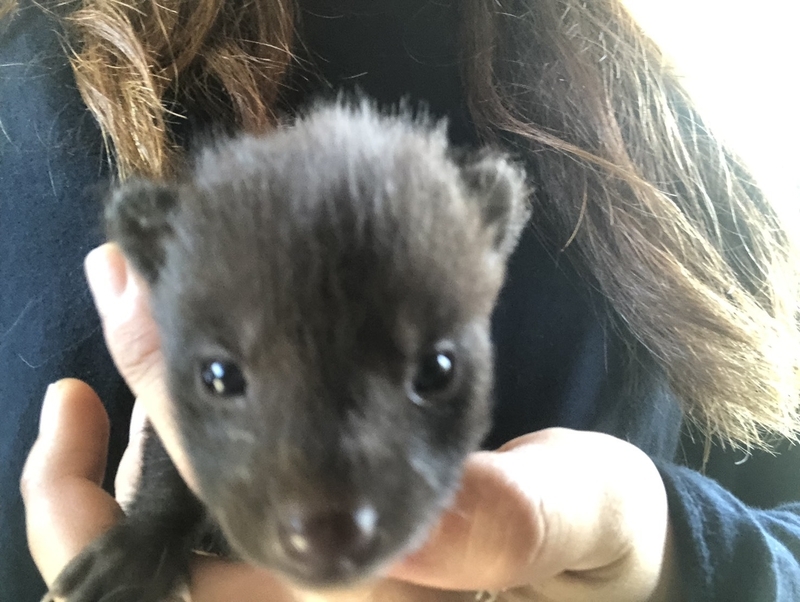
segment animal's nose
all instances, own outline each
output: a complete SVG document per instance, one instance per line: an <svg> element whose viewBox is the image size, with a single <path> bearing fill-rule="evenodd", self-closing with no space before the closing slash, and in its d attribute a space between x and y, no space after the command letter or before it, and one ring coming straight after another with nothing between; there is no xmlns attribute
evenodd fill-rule
<svg viewBox="0 0 800 602"><path fill-rule="evenodd" d="M354 571L368 558L377 540L378 515L376 509L369 505L361 505L353 508L343 509L309 510L296 508L286 514L281 526L281 539L287 555L304 565L309 573L321 579L334 578L338 575Z"/></svg>

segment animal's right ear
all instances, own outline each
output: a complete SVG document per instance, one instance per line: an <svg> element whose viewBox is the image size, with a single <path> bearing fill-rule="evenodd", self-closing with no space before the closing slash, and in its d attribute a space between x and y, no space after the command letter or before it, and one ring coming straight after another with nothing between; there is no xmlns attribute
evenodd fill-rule
<svg viewBox="0 0 800 602"><path fill-rule="evenodd" d="M105 222L107 234L110 240L119 244L124 254L138 272L151 284L157 280L164 260L164 243L173 233L170 217L177 207L178 189L169 185L146 180L130 180L112 192L105 205Z"/></svg>
<svg viewBox="0 0 800 602"><path fill-rule="evenodd" d="M505 260L514 249L520 235L530 216L530 208L528 200L530 192L527 186L525 174L521 167L511 162L505 154L489 150L484 150L463 160L461 171L463 179L468 188L479 200L483 216L484 225L494 233L494 248Z"/></svg>

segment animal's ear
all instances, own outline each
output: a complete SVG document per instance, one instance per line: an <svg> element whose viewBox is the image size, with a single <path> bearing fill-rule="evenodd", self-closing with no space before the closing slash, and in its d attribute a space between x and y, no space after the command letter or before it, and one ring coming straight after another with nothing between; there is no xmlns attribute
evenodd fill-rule
<svg viewBox="0 0 800 602"><path fill-rule="evenodd" d="M462 176L470 192L480 203L485 225L493 231L495 251L505 257L511 254L530 215L529 197L530 191L527 185L524 171L499 152L484 151L476 156L471 157L462 162Z"/></svg>
<svg viewBox="0 0 800 602"><path fill-rule="evenodd" d="M178 199L178 188L169 185L145 180L130 180L114 190L108 198L105 208L105 225L109 239L119 244L124 254L138 272L151 284L157 280L164 260L164 243L173 233L170 216L176 210Z"/></svg>

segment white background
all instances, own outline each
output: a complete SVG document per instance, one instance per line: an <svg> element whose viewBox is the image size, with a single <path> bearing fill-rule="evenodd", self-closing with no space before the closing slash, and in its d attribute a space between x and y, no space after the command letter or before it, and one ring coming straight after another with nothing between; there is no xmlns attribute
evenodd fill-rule
<svg viewBox="0 0 800 602"><path fill-rule="evenodd" d="M749 165L759 182L781 211L800 225L800 0L622 0L642 26L671 59L708 123Z"/></svg>

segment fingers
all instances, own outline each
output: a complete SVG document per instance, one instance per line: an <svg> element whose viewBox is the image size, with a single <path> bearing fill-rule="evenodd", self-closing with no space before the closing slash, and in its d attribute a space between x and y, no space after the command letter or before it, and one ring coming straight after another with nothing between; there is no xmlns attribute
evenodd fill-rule
<svg viewBox="0 0 800 602"><path fill-rule="evenodd" d="M161 389L163 360L160 351L160 342L156 325L151 316L146 285L138 275L130 269L119 247L111 242L92 250L85 259L86 276L101 319L107 344L117 367L131 389L137 397L147 394L152 388Z"/></svg>
<svg viewBox="0 0 800 602"><path fill-rule="evenodd" d="M50 386L46 394L41 416L39 435L28 457L21 480L21 489L25 506L26 524L29 546L34 559L46 582L51 583L66 564L86 545L121 518L121 511L115 500L100 487L104 475L109 430L108 419L100 400L89 386L79 380L65 379Z"/></svg>
<svg viewBox="0 0 800 602"><path fill-rule="evenodd" d="M28 462L38 459L47 461L38 465L30 464L30 468L37 467L36 473L46 481L56 477L81 477L100 485L105 472L109 427L108 419L102 404L94 391L84 382L73 379L64 379L49 386L44 399L40 417L39 434L36 444L40 452Z"/></svg>
<svg viewBox="0 0 800 602"><path fill-rule="evenodd" d="M498 452L474 454L468 461L461 489L451 510L446 513L424 548L391 570L391 576L442 589L476 589L499 590L532 583L547 600L646 600L657 584L667 536L666 494L656 468L642 452L627 443L602 434L551 429L517 439Z"/></svg>
<svg viewBox="0 0 800 602"><path fill-rule="evenodd" d="M115 478L114 490L117 501L125 511L133 499L137 489L142 465L145 437L145 427L147 423L147 419L142 402L137 401L134 405L131 417L128 445L120 461Z"/></svg>
<svg viewBox="0 0 800 602"><path fill-rule="evenodd" d="M163 359L157 326L151 314L148 289L144 281L129 266L118 246L110 242L91 251L85 261L85 271L101 320L107 345L116 365L126 382L142 405L176 467L191 489L196 481L188 459L180 444L180 435L166 388Z"/></svg>

